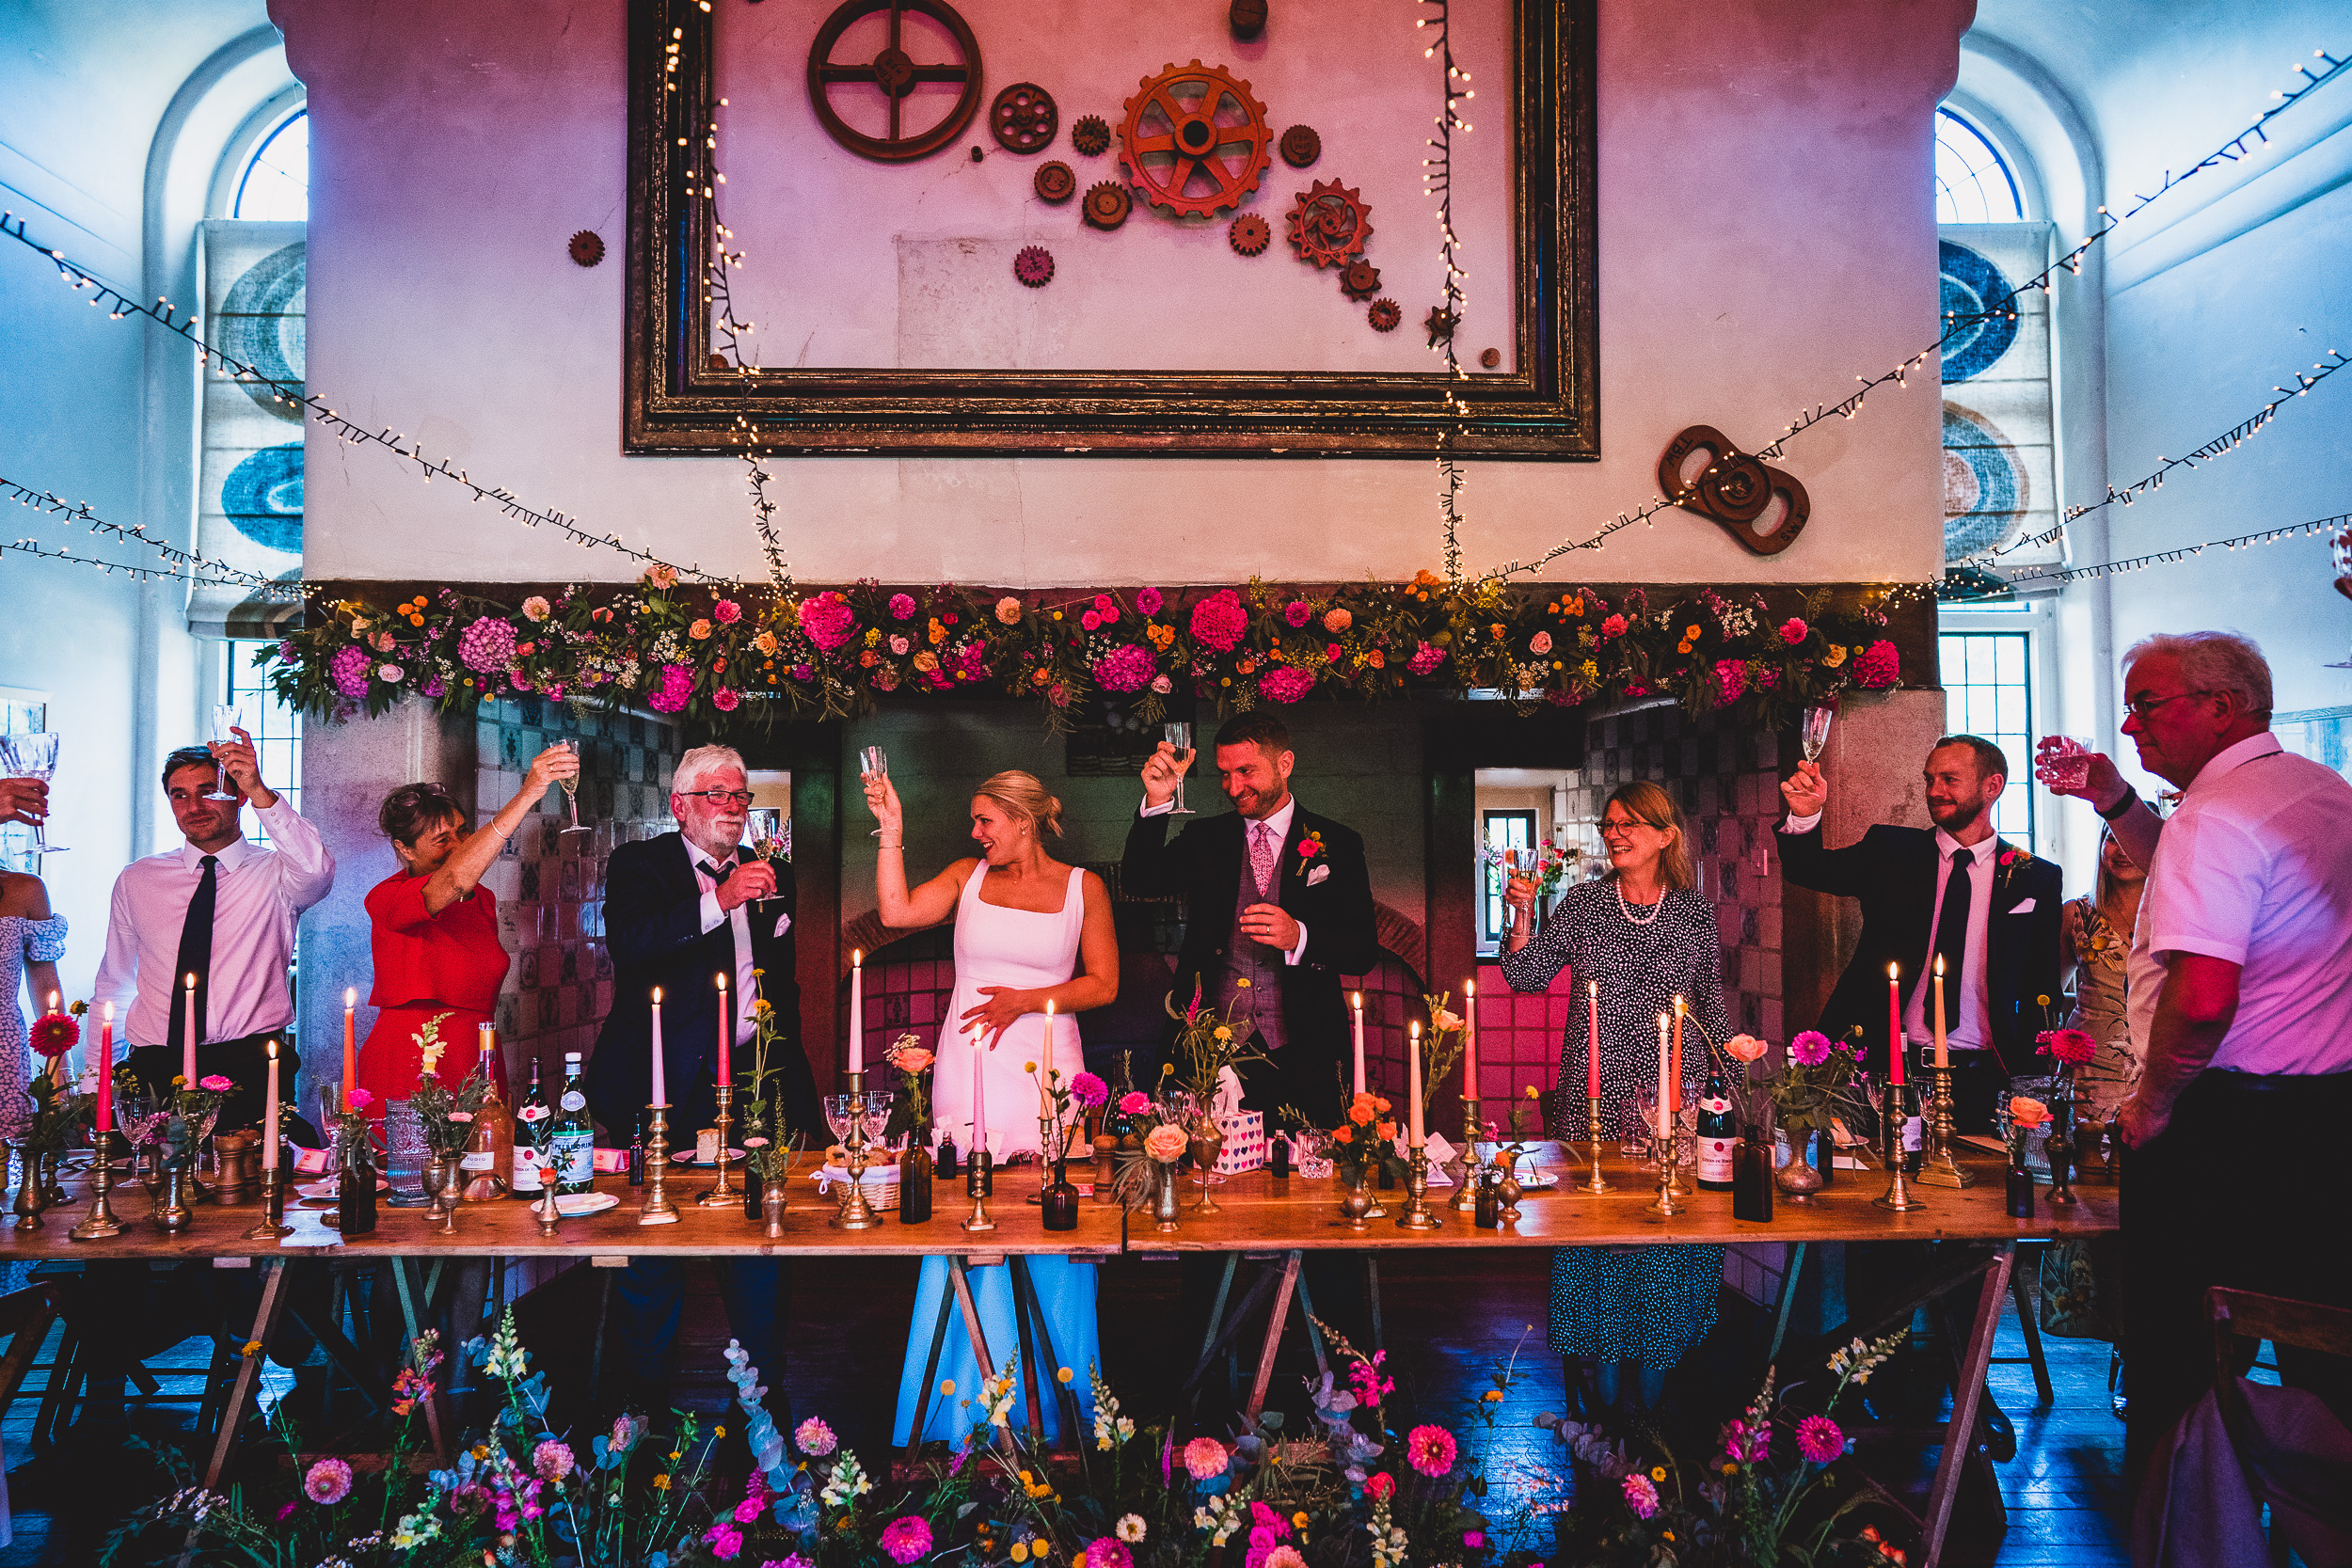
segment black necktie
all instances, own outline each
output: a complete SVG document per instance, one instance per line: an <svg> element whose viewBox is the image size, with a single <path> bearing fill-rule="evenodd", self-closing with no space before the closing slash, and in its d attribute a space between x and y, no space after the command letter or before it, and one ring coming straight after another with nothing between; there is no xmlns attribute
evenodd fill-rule
<svg viewBox="0 0 2352 1568"><path fill-rule="evenodd" d="M1953 852L1938 917L1933 952L1945 961L1947 1031L1957 1026L1964 979L1973 885L1971 850L1963 847ZM1928 1021L1931 1032L1934 1021Z"/></svg>
<svg viewBox="0 0 2352 1568"><path fill-rule="evenodd" d="M699 868L705 876L711 878L715 883L723 885L738 867L738 863L731 858L723 863L715 864L707 859L699 863Z"/></svg>
<svg viewBox="0 0 2352 1568"><path fill-rule="evenodd" d="M167 1046L174 1060L181 1059L186 1040L185 976L197 975L195 1014L198 1031L197 1045L204 1043L208 1023L210 973L217 888L217 857L209 855L201 857L201 875L187 910L178 947L169 1010Z"/></svg>

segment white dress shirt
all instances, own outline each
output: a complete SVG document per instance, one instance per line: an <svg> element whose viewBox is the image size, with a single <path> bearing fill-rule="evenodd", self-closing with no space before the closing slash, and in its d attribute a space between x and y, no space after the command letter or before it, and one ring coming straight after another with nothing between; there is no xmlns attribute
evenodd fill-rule
<svg viewBox="0 0 2352 1568"><path fill-rule="evenodd" d="M294 1016L287 974L300 913L325 897L333 885L336 863L316 832L281 794L273 805L254 811L273 844L265 848L241 837L217 852L212 967L205 992L205 1040L230 1040L286 1026ZM174 849L135 861L119 875L113 890L104 955L94 984L93 1002L127 1006L123 1033L134 1046L168 1044L171 1007L185 1005L176 964L187 911L201 879L204 852L186 843Z"/></svg>
<svg viewBox="0 0 2352 1568"><path fill-rule="evenodd" d="M734 938L735 966L733 1002L737 1014L734 1043L748 1043L755 1032L757 996L754 975L755 963L749 926L754 901L748 901L723 914L718 902L718 881L702 870L705 863L716 863L713 858L689 841L685 842L701 893L701 931L707 934L724 920L730 925ZM780 937L791 927L791 913L780 911L771 935ZM739 850L730 852L730 859L739 854Z"/></svg>
<svg viewBox="0 0 2352 1568"><path fill-rule="evenodd" d="M2241 965L2238 1008L2210 1068L2261 1074L2321 1074L2352 1070L2352 784L2321 763L2284 752L2266 731L2228 747L2204 765L2165 827L2148 877L2128 966L2128 1008L2134 1039L2148 1038L2169 956L2193 953Z"/></svg>
<svg viewBox="0 0 2352 1568"><path fill-rule="evenodd" d="M1279 879L1283 873L1280 851L1296 811L1295 795L1286 794L1284 804L1263 820L1271 833L1276 848L1272 888L1264 896L1264 901L1279 904ZM1299 932L1295 944L1285 954L1285 963L1295 967L1301 960L1308 942L1307 927L1298 921ZM1250 861L1251 839L1257 832L1258 822L1245 819L1243 846L1244 866L1254 876ZM1158 806L1145 804L1139 814L1146 818L1173 812L1175 802L1172 799Z"/></svg>
<svg viewBox="0 0 2352 1568"><path fill-rule="evenodd" d="M1931 904L1928 945L1914 972L1919 978L1911 990L1903 1016L1906 1040L1915 1043L1931 1043L1933 1030L1928 1015L1937 931L1955 851L1966 847L1973 858L1969 870L1972 883L1968 927L1963 939L1966 960L1958 984L1947 977L1947 1042L1949 1049L1979 1050L1988 1045L1991 1005L1989 979L1989 929L1998 837L1990 835L1973 846L1963 846L1939 828L1933 834L1939 857ZM1780 831L1792 835L1810 832L1820 825L1821 813L1802 816L1790 816Z"/></svg>

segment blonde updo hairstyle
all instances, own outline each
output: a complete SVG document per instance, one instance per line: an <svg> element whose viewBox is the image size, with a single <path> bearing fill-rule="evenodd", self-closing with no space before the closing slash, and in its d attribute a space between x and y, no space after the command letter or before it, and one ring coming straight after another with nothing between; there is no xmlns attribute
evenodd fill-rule
<svg viewBox="0 0 2352 1568"><path fill-rule="evenodd" d="M1046 832L1060 836L1061 802L1047 792L1039 779L1031 773L1018 769L1002 771L982 782L975 790L975 798L991 800L1009 816L1027 825L1037 834L1041 846Z"/></svg>

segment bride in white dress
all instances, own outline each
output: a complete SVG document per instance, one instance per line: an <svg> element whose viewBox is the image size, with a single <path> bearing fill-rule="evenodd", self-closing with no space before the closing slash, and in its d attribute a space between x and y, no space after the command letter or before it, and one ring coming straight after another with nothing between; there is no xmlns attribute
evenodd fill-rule
<svg viewBox="0 0 2352 1568"><path fill-rule="evenodd" d="M1084 1068L1076 1013L1109 1004L1118 992L1118 948L1107 890L1099 877L1048 857L1042 840L1059 833L1059 804L1034 776L1015 769L990 777L971 798L972 834L983 854L958 861L910 891L904 867L901 804L887 776L866 777L866 800L882 824L877 886L880 917L891 928L923 928L954 917L955 987L937 1045L932 1102L938 1130L971 1148L977 1066L990 1152L998 1161L1039 1150L1039 1083L1049 1063L1068 1081ZM893 1444L906 1445L919 1407L927 1410L924 1437L961 1440L972 1427L971 1399L981 1376L997 1373L1020 1344L1007 1268L978 1268L969 1275L995 1368L978 1369L960 1325L947 1335L932 1386L921 1386L940 1302L950 1286L945 1259L925 1260L901 1381ZM1087 1367L1098 1357L1095 1269L1065 1257L1036 1256L1026 1260L1051 1339L1053 1362L1041 1369L1045 1381L1069 1367L1083 1418L1091 1419ZM1042 1406L1052 1441L1069 1443L1081 1434L1061 1433L1053 1401ZM1055 1004L1050 1059L1045 1006ZM1018 1202L1018 1191L1000 1181L1000 1196ZM942 1398L939 1383L952 1381L958 1392Z"/></svg>

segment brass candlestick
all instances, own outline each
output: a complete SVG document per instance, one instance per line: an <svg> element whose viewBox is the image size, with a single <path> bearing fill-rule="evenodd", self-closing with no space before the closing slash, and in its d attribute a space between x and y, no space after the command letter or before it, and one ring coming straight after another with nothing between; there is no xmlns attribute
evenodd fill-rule
<svg viewBox="0 0 2352 1568"><path fill-rule="evenodd" d="M1874 1201L1875 1206L1894 1212L1910 1212L1925 1208L1926 1204L1912 1192L1905 1168L1906 1161L1902 1141L1901 1096L1897 1085L1888 1083L1880 1089L1882 1147L1890 1180L1885 1193Z"/></svg>
<svg viewBox="0 0 2352 1568"><path fill-rule="evenodd" d="M869 1164L869 1146L866 1130L863 1071L846 1073L851 1122L843 1141L845 1165L850 1179L835 1216L829 1222L833 1227L852 1230L877 1227L882 1222L863 1193L862 1178Z"/></svg>
<svg viewBox="0 0 2352 1568"><path fill-rule="evenodd" d="M262 1168L260 1179L262 1215L253 1227L244 1233L244 1239L258 1241L278 1240L291 1233L293 1227L284 1224L283 1213L286 1172L279 1164Z"/></svg>
<svg viewBox="0 0 2352 1568"><path fill-rule="evenodd" d="M1477 1152L1477 1132L1480 1126L1480 1101L1474 1093L1465 1091L1461 1097L1463 1108L1463 1125L1466 1148L1464 1153L1464 1177L1450 1206L1457 1212L1469 1213L1474 1212L1476 1196L1476 1175L1483 1166Z"/></svg>
<svg viewBox="0 0 2352 1568"><path fill-rule="evenodd" d="M733 1186L732 1159L728 1134L732 1122L731 1113L732 1085L721 1084L715 1089L717 1107L714 1122L718 1134L718 1171L715 1183L695 1200L701 1207L733 1207L741 1204L742 1195Z"/></svg>
<svg viewBox="0 0 2352 1568"><path fill-rule="evenodd" d="M1433 1231L1441 1227L1442 1221L1427 1205L1427 1159L1424 1142L1416 1141L1410 1145L1407 1161L1406 1206L1396 1221L1400 1228L1417 1231Z"/></svg>
<svg viewBox="0 0 2352 1568"><path fill-rule="evenodd" d="M1956 1124L1951 1066L1928 1065L1922 1069L1930 1077L1932 1086L1927 1106L1926 1147L1916 1181L1921 1185L1959 1189L1973 1185L1974 1178L1958 1164L1953 1152Z"/></svg>
<svg viewBox="0 0 2352 1568"><path fill-rule="evenodd" d="M993 1189L993 1158L985 1148L975 1148L966 1164L966 1189L972 1202L972 1212L960 1225L968 1232L993 1231L997 1227L986 1210L986 1200Z"/></svg>
<svg viewBox="0 0 2352 1568"><path fill-rule="evenodd" d="M670 1166L670 1142L667 1135L667 1103L646 1106L650 1116L645 1145L646 1180L639 1221L640 1226L676 1224L680 1217L676 1207L667 1195L666 1183Z"/></svg>
<svg viewBox="0 0 2352 1568"><path fill-rule="evenodd" d="M91 1199L89 1211L82 1222L72 1227L68 1233L70 1240L84 1241L109 1239L120 1234L121 1225L111 1210L108 1197L112 1183L108 1148L116 1134L109 1131L92 1134Z"/></svg>
<svg viewBox="0 0 2352 1568"><path fill-rule="evenodd" d="M1690 1196L1687 1192L1677 1189L1673 1183L1670 1165L1661 1167L1657 1196L1645 1208L1645 1212L1663 1217L1669 1217L1686 1212L1690 1206L1685 1199Z"/></svg>
<svg viewBox="0 0 2352 1568"><path fill-rule="evenodd" d="M1590 1180L1583 1184L1583 1190L1594 1195L1605 1195L1616 1189L1603 1178L1601 1164L1603 1134L1602 1111L1604 1101L1600 1096L1590 1096L1587 1100L1587 1129L1591 1158Z"/></svg>

